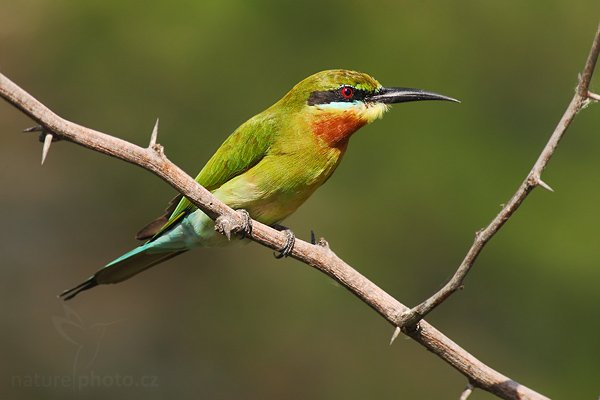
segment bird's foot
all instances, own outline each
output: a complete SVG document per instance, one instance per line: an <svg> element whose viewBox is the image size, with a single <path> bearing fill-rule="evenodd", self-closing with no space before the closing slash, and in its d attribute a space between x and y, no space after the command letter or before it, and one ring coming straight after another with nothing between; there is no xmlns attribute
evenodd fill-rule
<svg viewBox="0 0 600 400"><path fill-rule="evenodd" d="M295 242L295 234L290 230L284 226L278 224L271 226L275 229L282 231L286 234L286 241L283 247L279 251L279 253L274 253L274 257L277 259L282 259L280 258L288 257L291 253L293 249Z"/></svg>
<svg viewBox="0 0 600 400"><path fill-rule="evenodd" d="M244 238L252 233L252 220L249 214L246 210L241 209L236 211L242 216L242 224L237 224L231 221L228 217L224 216L220 216L216 219L215 224L215 230L220 233L226 236L228 240L231 240L231 233L238 233Z"/></svg>
<svg viewBox="0 0 600 400"><path fill-rule="evenodd" d="M243 224L242 225L237 232L241 239L243 239L251 235L253 226L252 223L252 219L247 211L243 209L238 209L240 210L235 210L242 216L243 220Z"/></svg>
<svg viewBox="0 0 600 400"><path fill-rule="evenodd" d="M224 216L219 216L215 221L214 230L226 236L229 241L231 238L231 233L233 229L233 225L228 217Z"/></svg>

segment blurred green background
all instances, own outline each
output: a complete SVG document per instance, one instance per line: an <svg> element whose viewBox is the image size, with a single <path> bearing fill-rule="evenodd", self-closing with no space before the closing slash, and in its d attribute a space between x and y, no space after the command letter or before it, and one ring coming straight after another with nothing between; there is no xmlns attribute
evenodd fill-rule
<svg viewBox="0 0 600 400"><path fill-rule="evenodd" d="M385 85L425 88L461 99L462 105L433 102L396 105L386 118L357 132L337 174L285 223L306 240L311 229L328 240L338 255L407 305L415 304L436 290L451 275L472 242L474 232L489 222L525 176L569 101L595 32L600 9L598 0L505 2L309 1L186 1L160 2L0 0L0 70L65 118L145 146L156 117L161 119L159 138L170 158L193 176L229 133L249 117L269 106L301 79L324 68L348 68L370 73ZM20 399L107 398L331 399L457 398L466 383L461 375L408 339L387 346L393 328L362 303L321 274L294 260L275 260L270 251L255 244L237 248L193 251L119 285L97 288L64 305L55 296L133 246L136 230L161 212L175 191L144 170L66 143L55 143L43 168L39 166L41 147L36 138L19 132L33 123L7 104L0 101L0 219L0 320L0 397ZM428 319L478 358L515 379L554 398L595 398L600 392L600 290L599 199L600 105L591 106L578 116L543 177L557 192L535 191L480 257L463 290L447 302ZM493 398L477 391L473 399Z"/></svg>

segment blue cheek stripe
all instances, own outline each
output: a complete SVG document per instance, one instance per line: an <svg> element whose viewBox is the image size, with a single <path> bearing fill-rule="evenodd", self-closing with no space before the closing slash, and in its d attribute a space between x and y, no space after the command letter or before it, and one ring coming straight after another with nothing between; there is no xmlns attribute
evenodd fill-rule
<svg viewBox="0 0 600 400"><path fill-rule="evenodd" d="M359 101L354 101L352 102L332 102L323 104L319 104L318 107L322 109L330 109L345 110L353 108L355 108L361 104L361 102Z"/></svg>

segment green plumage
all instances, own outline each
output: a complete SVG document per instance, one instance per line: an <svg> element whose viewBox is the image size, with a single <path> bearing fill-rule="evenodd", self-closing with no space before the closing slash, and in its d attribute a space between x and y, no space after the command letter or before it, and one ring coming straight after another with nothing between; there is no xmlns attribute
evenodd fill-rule
<svg viewBox="0 0 600 400"><path fill-rule="evenodd" d="M329 70L307 77L271 107L248 120L231 134L200 171L196 180L224 203L235 209L246 209L252 218L269 225L280 222L292 213L320 186L329 178L341 160L350 137L356 130L382 116L389 103L428 98L412 98L408 100L399 100L406 89L385 89L375 80L366 74L344 70ZM215 233L213 222L185 198L178 196L168 208L165 214L142 229L136 237L150 240L108 264L82 284L63 293L65 299L73 298L77 293L100 284L120 282L150 267L197 246L213 246L227 243L224 237Z"/></svg>

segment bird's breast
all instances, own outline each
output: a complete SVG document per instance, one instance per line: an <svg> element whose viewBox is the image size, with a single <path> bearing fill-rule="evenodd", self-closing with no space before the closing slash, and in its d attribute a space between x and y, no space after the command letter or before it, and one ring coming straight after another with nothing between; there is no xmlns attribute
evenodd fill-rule
<svg viewBox="0 0 600 400"><path fill-rule="evenodd" d="M311 146L306 145L302 152L300 148L284 153L269 154L254 167L243 174L232 179L213 193L232 208L245 208L252 217L264 223L271 224L282 220L293 212L320 186L326 181L333 172L340 161L343 151L337 148L326 148L315 143Z"/></svg>
<svg viewBox="0 0 600 400"><path fill-rule="evenodd" d="M343 112L322 113L324 114L315 117L312 123L312 130L315 135L326 143L330 147L336 147L345 149L349 138L352 134L363 126L367 124L366 120L350 110Z"/></svg>

